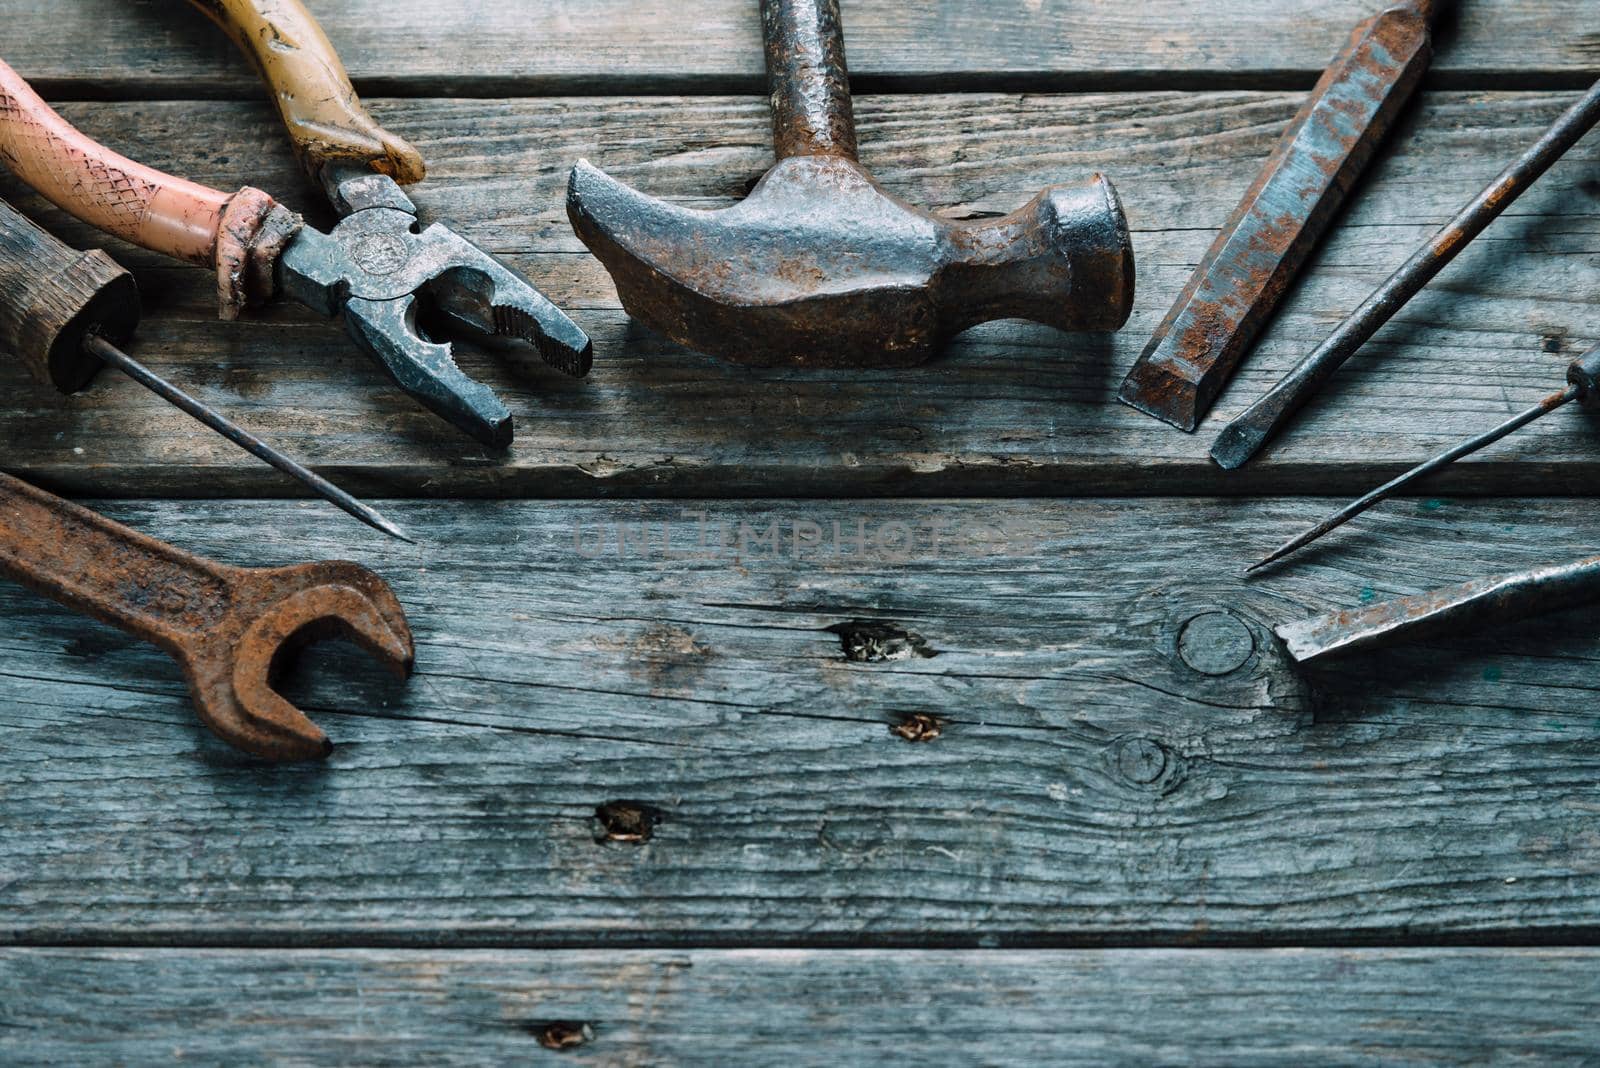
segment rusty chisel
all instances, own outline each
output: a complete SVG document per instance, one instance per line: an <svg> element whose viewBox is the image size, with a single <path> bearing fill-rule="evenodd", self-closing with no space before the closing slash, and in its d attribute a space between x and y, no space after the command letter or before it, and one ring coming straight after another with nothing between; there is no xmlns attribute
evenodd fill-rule
<svg viewBox="0 0 1600 1068"><path fill-rule="evenodd" d="M1233 471L1248 462L1329 380L1357 352L1408 303L1594 127L1600 123L1600 81L1596 83L1531 146L1379 286L1318 348L1289 371L1272 389L1222 429L1210 452L1216 465Z"/></svg>
<svg viewBox="0 0 1600 1068"><path fill-rule="evenodd" d="M1546 567L1527 572L1471 581L1457 586L1361 608L1336 611L1274 629L1296 662L1307 662L1342 653L1379 648L1464 631L1487 624L1510 622L1574 607L1600 599L1600 556L1565 565Z"/></svg>
<svg viewBox="0 0 1600 1068"><path fill-rule="evenodd" d="M1432 25L1455 0L1400 0L1358 26L1283 136L1256 182L1252 185L1122 385L1121 401L1190 433L1194 431L1274 310L1427 70L1432 58Z"/></svg>

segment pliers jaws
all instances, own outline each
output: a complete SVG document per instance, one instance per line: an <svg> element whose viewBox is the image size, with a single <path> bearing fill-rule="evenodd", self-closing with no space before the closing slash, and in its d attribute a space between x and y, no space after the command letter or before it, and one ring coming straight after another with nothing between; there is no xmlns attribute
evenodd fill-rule
<svg viewBox="0 0 1600 1068"><path fill-rule="evenodd" d="M441 223L421 229L414 204L389 176L343 168L328 168L323 175L331 200L345 217L328 235L304 227L277 261L278 290L329 317L341 316L350 335L402 389L467 434L493 448L507 448L513 436L512 414L492 391L464 374L454 361L451 344L432 339L418 323L419 301L434 315L427 322L446 321L477 341L518 338L534 345L547 365L578 378L592 367L592 345L587 335L549 300L494 257Z"/></svg>

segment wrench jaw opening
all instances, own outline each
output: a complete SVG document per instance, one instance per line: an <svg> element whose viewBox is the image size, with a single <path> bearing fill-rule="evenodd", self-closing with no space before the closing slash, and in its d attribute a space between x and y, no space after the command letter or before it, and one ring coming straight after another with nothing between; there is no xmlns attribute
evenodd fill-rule
<svg viewBox="0 0 1600 1068"><path fill-rule="evenodd" d="M413 205L391 178L365 173L344 178L331 186L334 203L348 215L328 235L304 229L278 260L278 288L324 316L342 315L351 336L383 366L395 382L428 408L488 447L506 448L514 430L509 411L489 389L466 376L455 363L451 346L428 337L416 325L419 301L441 321L460 328L476 340L519 339L533 344L546 364L579 378L592 367L592 343L582 330L531 285L491 255L439 223L420 231Z"/></svg>
<svg viewBox="0 0 1600 1068"><path fill-rule="evenodd" d="M215 662L209 658L184 664L198 718L219 738L231 746L264 760L275 763L303 762L326 759L333 752L333 744L324 732L299 711L265 685L238 693L225 663ZM245 700L253 702L246 711Z"/></svg>
<svg viewBox="0 0 1600 1068"><path fill-rule="evenodd" d="M414 643L400 604L386 584L374 574L352 563L332 562L250 573L254 589L247 597L250 622L234 643L210 643L205 651L188 650L181 658L200 719L225 742L272 762L324 760L334 747L325 733L274 689L290 659L308 644L331 638L345 639L366 650L397 677L407 678L414 664Z"/></svg>

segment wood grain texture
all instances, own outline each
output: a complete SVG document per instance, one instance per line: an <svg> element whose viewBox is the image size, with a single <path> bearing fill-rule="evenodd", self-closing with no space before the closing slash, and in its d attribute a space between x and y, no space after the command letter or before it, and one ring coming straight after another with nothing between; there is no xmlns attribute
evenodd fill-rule
<svg viewBox="0 0 1600 1068"><path fill-rule="evenodd" d="M1204 457L1212 432L1315 344L1425 237L1532 140L1600 69L1591 0L1471 0L1446 30L1425 92L1209 424L1190 439L1114 403L1116 387L1336 46L1380 0L1142 0L844 0L865 161L895 194L958 218L1003 214L1049 183L1106 171L1126 200L1140 258L1139 307L1121 336L1073 338L1009 322L970 331L939 364L904 375L734 369L676 348L626 319L607 276L569 232L561 201L568 167L584 156L647 192L700 208L740 199L772 159L753 0L341 0L316 9L380 122L419 144L431 167L416 200L522 269L596 337L596 373L571 383L527 355L462 355L518 412L520 441L507 457L487 456L389 387L336 326L289 307L235 325L215 322L211 278L89 233L0 175L0 191L80 248L105 245L137 271L149 311L133 354L364 495L684 499L553 503L452 500L385 503L425 544L401 549L315 503L112 501L107 512L176 543L244 565L354 556L392 580L419 634L419 674L401 686L354 649L322 647L284 685L340 745L326 767L264 768L203 733L175 667L155 650L0 583L0 1063L585 1063L1536 1064L1592 1062L1599 990L1594 949L1600 942L1600 753L1594 670L1600 607L1307 670L1291 668L1269 629L1283 619L1594 552L1593 504L1523 495L1592 492L1600 474L1593 421L1565 412L1336 534L1291 567L1246 584L1237 571L1334 503L1243 494L1355 492L1544 395L1600 329L1599 142L1585 142L1399 319L1262 463L1226 478ZM89 132L133 157L227 189L256 183L328 224L256 79L223 35L185 5L137 0L0 0L6 57ZM132 384L112 376L65 400L0 360L0 463L76 494L229 497L299 492ZM782 500L778 498L1071 496L1077 501ZM701 516L735 547L706 558Z"/></svg>
<svg viewBox="0 0 1600 1068"><path fill-rule="evenodd" d="M0 952L0 1055L10 1065L252 1063L267 1049L278 1062L300 1065L479 1065L490 1063L645 1065L735 1064L967 1066L977 1064L1277 1066L1288 1063L1348 1066L1586 1064L1600 1038L1600 953L1577 950L1370 950L994 952L768 951L622 952L171 952L124 950ZM557 1052L546 1047L562 1034L573 1044Z"/></svg>
<svg viewBox="0 0 1600 1068"><path fill-rule="evenodd" d="M1432 93L1396 132L1389 152L1199 435L1188 437L1114 402L1117 385L1300 102L1296 93L1235 93L1078 96L965 95L868 97L860 102L864 160L897 195L959 217L1010 211L1050 182L1103 170L1118 183L1128 207L1140 263L1138 310L1121 335L1070 336L1023 323L992 324L964 334L941 362L906 373L752 371L684 352L626 319L606 274L569 232L562 201L567 166L585 155L647 192L705 208L732 203L771 163L764 105L741 98L372 102L381 121L417 140L434 169L415 197L512 262L572 313L597 341L596 371L578 383L544 370L533 354L464 354L468 370L504 395L519 420L519 442L505 458L488 456L391 387L335 325L284 306L256 322L216 323L207 276L113 245L139 272L149 311L135 354L362 493L401 495L904 495L1359 491L1545 395L1600 328L1600 262L1594 257L1600 140L1585 141L1342 372L1334 387L1264 459L1228 477L1205 456L1215 430L1278 377L1561 111L1570 94ZM63 401L31 385L20 368L0 367L0 442L11 468L76 494L282 494L298 489L130 384L107 379L89 395ZM255 181L326 222L266 104L70 104L68 117L132 155L224 188ZM1440 492L1587 492L1600 476L1589 421L1567 413L1443 475ZM0 188L71 242L105 243L5 180Z"/></svg>
<svg viewBox="0 0 1600 1068"><path fill-rule="evenodd" d="M857 86L1030 89L1311 85L1357 23L1382 8L1381 0L1240 0L1222 9L1185 0L949 0L912 6L889 0L851 0L843 5L850 66ZM318 5L317 14L362 92L402 95L521 94L555 92L759 91L763 83L759 19L750 0L551 0L441 5L430 0L345 0ZM219 32L177 4L118 0L2 0L0 12L19 69L56 93L248 94L260 89ZM1600 48L1587 0L1478 0L1461 5L1459 20L1445 27L1435 80L1462 86L1560 84L1574 88L1593 80Z"/></svg>
<svg viewBox="0 0 1600 1068"><path fill-rule="evenodd" d="M0 201L0 324L0 348L30 373L35 383L69 393L83 387L101 367L100 361L83 349L90 335L118 344L132 333L140 317L140 302L134 277L100 250L80 251L57 241L4 201Z"/></svg>
<svg viewBox="0 0 1600 1068"><path fill-rule="evenodd" d="M327 766L265 769L208 738L192 719L176 669L156 652L9 587L0 587L0 937L11 944L596 946L1221 944L1488 939L1547 942L1600 936L1600 767L1593 665L1600 608L1296 673L1269 635L1272 622L1506 568L1562 560L1593 544L1588 502L1401 502L1381 510L1290 571L1248 584L1233 576L1328 502L1157 501L705 504L731 546L721 559L667 559L704 552L683 503L402 503L383 506L432 548L398 549L320 507L265 502L115 504L112 516L217 558L248 565L359 553L394 585L417 631L418 677L402 687L361 654L332 647L286 689L339 744ZM937 738L912 743L893 730L916 713L935 721ZM848 543L861 522L867 555Z"/></svg>

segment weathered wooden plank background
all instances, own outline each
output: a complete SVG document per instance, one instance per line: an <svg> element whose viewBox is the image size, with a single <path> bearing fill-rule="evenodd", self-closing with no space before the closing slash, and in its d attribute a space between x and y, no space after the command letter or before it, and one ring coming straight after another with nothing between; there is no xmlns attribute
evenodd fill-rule
<svg viewBox="0 0 1600 1068"><path fill-rule="evenodd" d="M397 518L434 548L401 551L364 539L416 619L419 676L403 688L354 651L297 680L294 693L340 744L328 766L265 770L195 730L177 670L154 651L8 587L0 587L8 763L2 791L15 826L0 841L0 903L17 942L180 944L921 944L1317 941L1591 936L1600 899L1600 763L1592 670L1596 610L1305 673L1291 670L1269 633L1271 623L1453 579L1576 554L1593 525L1589 502L1401 503L1272 582L1242 582L1238 567L1325 508L1326 500L1262 505L1193 500L733 504L397 504ZM112 514L225 559L256 563L336 555L364 545L324 510L260 502L118 505ZM647 844L608 842L595 810L616 801L660 815ZM891 730L919 713L942 721L939 738L912 744ZM824 533L795 560L793 524L813 523ZM271 528L292 550L258 544Z"/></svg>
<svg viewBox="0 0 1600 1068"><path fill-rule="evenodd" d="M1244 0L1224 6L1180 0L948 0L911 6L891 0L857 0L844 11L852 76L914 88L1010 84L1170 88L1225 81L1253 84L1290 82L1308 88L1352 27L1379 7L1362 0ZM575 91L761 90L760 24L743 0L512 0L500 3L440 4L430 0L344 0L319 6L318 15L359 85L373 92L514 94ZM65 92L247 93L257 89L222 37L168 0L76 0L69 6L38 0L5 0L17 69ZM1587 0L1481 0L1462 4L1436 66L1437 77L1448 81L1583 84L1592 81L1600 46Z"/></svg>
<svg viewBox="0 0 1600 1068"><path fill-rule="evenodd" d="M14 952L10 976L0 974L0 995L27 994L11 1026L35 1030L38 1049L68 1064L84 1053L83 1035L106 1061L255 1061L264 1047L288 1063L356 1062L369 1065L462 1065L572 1061L626 1066L721 1063L758 1048L765 1062L830 1068L841 1063L902 1065L1182 1063L1198 1049L1216 1063L1274 1068L1285 1062L1285 1047L1261 1037L1293 1033L1295 1062L1324 1065L1376 1061L1391 1065L1584 1063L1593 1052L1594 1024L1584 1015L1599 992L1594 950L1483 951L1457 950L997 952L763 951L474 953L470 952L155 952L100 950ZM175 997L206 1011L203 1031L170 1009ZM1306 1012L1303 991L1318 991L1318 1012ZM545 1049L568 1041L560 1056Z"/></svg>
<svg viewBox="0 0 1600 1068"><path fill-rule="evenodd" d="M1315 611L1595 551L1596 430L1584 415L1564 412L1351 527L1293 566L1246 583L1238 569L1349 493L1545 394L1600 331L1600 142L1584 142L1390 327L1264 461L1226 477L1204 458L1212 431L1291 364L1600 73L1588 0L1472 0L1446 30L1428 87L1206 429L1186 437L1115 404L1114 389L1335 45L1374 2L1112 3L1101 0L844 0L866 162L895 193L959 217L1010 211L1046 184L1103 171L1119 184L1136 234L1141 293L1132 324L1116 337L1070 337L1012 322L972 330L937 364L901 375L734 369L674 347L630 321L563 217L565 171L584 156L648 192L704 208L736 201L770 162L754 5L743 0L465 4L323 0L316 9L381 119L421 145L433 168L415 199L521 267L596 336L596 372L575 384L520 356L465 354L519 415L519 442L506 456L485 455L384 384L334 325L282 306L238 325L215 322L204 274L100 239L2 177L0 191L76 245L105 244L138 272L148 306L137 354L366 495L425 538L398 548L314 503L262 500L296 490L121 379L63 399L0 365L3 464L178 543L242 564L331 556L365 560L393 581L419 633L419 675L403 687L337 646L312 656L286 686L340 743L327 767L268 769L237 756L196 728L176 669L157 652L0 585L0 1063L479 1063L562 1056L599 1063L1583 1063L1600 1044L1593 948L1600 938L1595 609L1307 671L1288 666L1270 625ZM5 56L87 130L135 157L217 185L259 184L326 223L242 60L188 5L137 0L0 0ZM700 559L701 515L732 547Z"/></svg>

